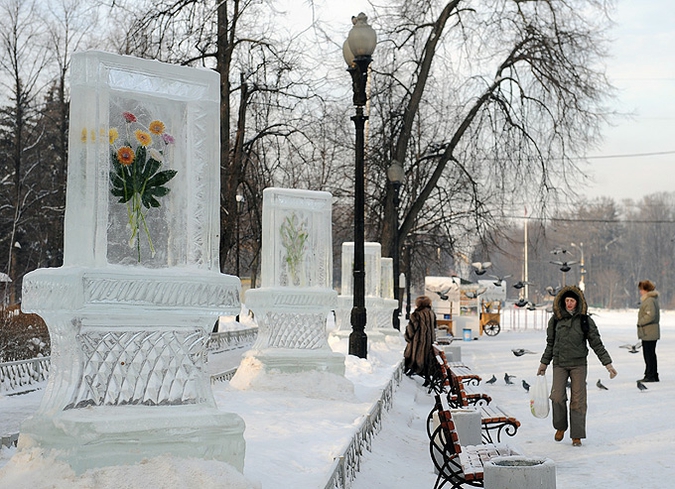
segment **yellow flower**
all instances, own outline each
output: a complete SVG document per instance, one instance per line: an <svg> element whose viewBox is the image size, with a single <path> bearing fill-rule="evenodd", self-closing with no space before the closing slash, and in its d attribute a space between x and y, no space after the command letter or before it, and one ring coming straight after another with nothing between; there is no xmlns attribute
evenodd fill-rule
<svg viewBox="0 0 675 489"><path fill-rule="evenodd" d="M156 135L160 135L164 132L165 128L165 127L164 123L158 120L153 120L149 125L149 131Z"/></svg>
<svg viewBox="0 0 675 489"><path fill-rule="evenodd" d="M96 134L95 130L92 129L90 132L90 138L92 142L95 142L96 140Z"/></svg>
<svg viewBox="0 0 675 489"><path fill-rule="evenodd" d="M110 128L109 131L109 144L111 144L112 145L117 139L119 135L117 128Z"/></svg>
<svg viewBox="0 0 675 489"><path fill-rule="evenodd" d="M120 163L124 166L128 166L132 164L135 158L134 152L132 148L128 146L122 146L117 152L117 158Z"/></svg>
<svg viewBox="0 0 675 489"><path fill-rule="evenodd" d="M86 143L88 138L88 132L87 128L83 128L81 132L81 142Z"/></svg>
<svg viewBox="0 0 675 489"><path fill-rule="evenodd" d="M134 134L137 140L142 146L146 147L152 144L152 139L150 135L146 132L139 129L134 132Z"/></svg>

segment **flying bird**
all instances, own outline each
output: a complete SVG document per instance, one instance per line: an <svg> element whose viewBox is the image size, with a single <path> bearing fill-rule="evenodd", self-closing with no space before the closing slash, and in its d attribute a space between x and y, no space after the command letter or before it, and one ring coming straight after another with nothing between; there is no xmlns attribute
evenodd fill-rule
<svg viewBox="0 0 675 489"><path fill-rule="evenodd" d="M495 383L497 379L495 375L493 374L491 378L485 382L488 384L493 384Z"/></svg>
<svg viewBox="0 0 675 489"><path fill-rule="evenodd" d="M597 380L596 385L599 389L604 390L608 390L608 388L602 384L601 380L599 378L598 381Z"/></svg>
<svg viewBox="0 0 675 489"><path fill-rule="evenodd" d="M507 385L511 385L514 383L510 380L515 377L514 375L510 375L507 373L505 373L504 376L504 380Z"/></svg>
<svg viewBox="0 0 675 489"><path fill-rule="evenodd" d="M519 281L514 284L513 283L513 287L517 289L521 289L525 287L525 285L530 285L532 284L526 281Z"/></svg>
<svg viewBox="0 0 675 489"><path fill-rule="evenodd" d="M629 353L634 353L632 354L638 353L638 351L641 347L642 346L641 341L633 345L629 344L620 345L620 348L623 348L628 349Z"/></svg>
<svg viewBox="0 0 675 489"><path fill-rule="evenodd" d="M441 300L448 300L449 298L447 294L453 287L451 286L444 289L439 289L428 287L426 288L431 292L433 292L437 294Z"/></svg>
<svg viewBox="0 0 675 489"><path fill-rule="evenodd" d="M474 268L474 272L478 275L482 275L486 273L488 268L491 267L492 263L490 262L475 262L471 264Z"/></svg>
<svg viewBox="0 0 675 489"><path fill-rule="evenodd" d="M525 380L522 380L522 385L527 392L529 392L530 386Z"/></svg>
<svg viewBox="0 0 675 489"><path fill-rule="evenodd" d="M565 272L567 272L571 270L571 266L579 262L576 261L550 261L550 263L555 264L560 266L560 271Z"/></svg>
<svg viewBox="0 0 675 489"><path fill-rule="evenodd" d="M547 286L545 289L546 292L551 296L556 296L558 292L559 292L561 288L559 287L555 287L555 288L551 286Z"/></svg>
<svg viewBox="0 0 675 489"><path fill-rule="evenodd" d="M475 291L471 291L469 290L465 291L465 296L470 299L474 299L478 297L484 293L488 289L485 287L481 287Z"/></svg>
<svg viewBox="0 0 675 489"><path fill-rule="evenodd" d="M513 354L518 357L522 356L525 354L533 354L537 353L526 349L518 348L520 349L512 349Z"/></svg>
<svg viewBox="0 0 675 489"><path fill-rule="evenodd" d="M495 286L501 286L505 279L510 277L513 275L506 275L502 277L491 275L490 276L490 277L495 279L493 283L494 283Z"/></svg>
<svg viewBox="0 0 675 489"><path fill-rule="evenodd" d="M564 254L568 253L567 249L559 247L554 248L556 249L550 251L550 253L555 255L560 254Z"/></svg>
<svg viewBox="0 0 675 489"><path fill-rule="evenodd" d="M513 304L517 307L524 307L530 302L526 299L522 298Z"/></svg>
<svg viewBox="0 0 675 489"><path fill-rule="evenodd" d="M526 306L527 306L527 309L531 311L535 311L539 305L534 303L533 302L529 301Z"/></svg>
<svg viewBox="0 0 675 489"><path fill-rule="evenodd" d="M648 389L647 388L639 379L637 382L637 386L640 391L644 391Z"/></svg>

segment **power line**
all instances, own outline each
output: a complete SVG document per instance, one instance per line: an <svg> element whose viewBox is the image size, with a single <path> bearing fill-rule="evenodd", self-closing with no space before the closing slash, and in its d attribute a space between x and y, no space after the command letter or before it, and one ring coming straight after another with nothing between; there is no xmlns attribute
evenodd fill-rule
<svg viewBox="0 0 675 489"><path fill-rule="evenodd" d="M612 155L584 156L586 157L580 157L577 159L601 159L620 158L643 157L669 155L675 154L675 151L665 151L661 152L639 153L618 154Z"/></svg>
<svg viewBox="0 0 675 489"><path fill-rule="evenodd" d="M615 220L605 219L577 218L540 217L530 216L525 217L521 216L513 216L505 215L502 217L513 219L524 219L536 221L544 221L561 222L598 223L621 224L625 223L638 224L675 224L675 221L671 220L625 219L619 219Z"/></svg>

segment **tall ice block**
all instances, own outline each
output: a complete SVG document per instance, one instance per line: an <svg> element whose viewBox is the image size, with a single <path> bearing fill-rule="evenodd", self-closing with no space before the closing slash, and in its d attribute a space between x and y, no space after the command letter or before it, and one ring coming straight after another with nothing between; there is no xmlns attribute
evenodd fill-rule
<svg viewBox="0 0 675 489"><path fill-rule="evenodd" d="M18 448L40 447L54 450L79 473L93 467L137 462L161 454L222 460L243 471L245 446L243 419L238 415L217 410L206 366L208 335L218 315L234 315L240 311L240 279L220 273L218 259L219 227L219 78L215 72L93 51L74 54L72 61L68 178L65 223L64 267L37 270L24 277L22 309L42 315L49 327L52 343L52 369L40 409L22 425Z"/></svg>
<svg viewBox="0 0 675 489"><path fill-rule="evenodd" d="M254 313L259 327L257 341L243 360L255 359L261 362L266 372L289 373L310 370L317 370L344 375L344 356L331 350L327 342L326 322L328 314L336 308L337 292L332 289L332 235L331 214L332 196L326 192L293 189L267 188L263 193L262 250L261 271L262 287L246 291L245 305Z"/></svg>

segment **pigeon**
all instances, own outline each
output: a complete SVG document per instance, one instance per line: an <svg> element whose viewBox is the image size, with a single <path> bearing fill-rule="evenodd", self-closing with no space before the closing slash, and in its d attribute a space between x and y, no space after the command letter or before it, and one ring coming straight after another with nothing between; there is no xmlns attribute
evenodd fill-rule
<svg viewBox="0 0 675 489"><path fill-rule="evenodd" d="M637 386L640 391L644 391L648 389L647 388L639 379L637 382Z"/></svg>
<svg viewBox="0 0 675 489"><path fill-rule="evenodd" d="M522 298L513 304L517 307L521 308L526 306L529 302L527 299Z"/></svg>
<svg viewBox="0 0 675 489"><path fill-rule="evenodd" d="M553 250L549 253L556 255L561 254L564 254L562 255L569 253L567 249L559 247L558 247Z"/></svg>
<svg viewBox="0 0 675 489"><path fill-rule="evenodd" d="M513 275L506 275L502 277L498 276L490 275L491 278L495 279L493 283L495 286L500 287L505 280L505 279L510 277Z"/></svg>
<svg viewBox="0 0 675 489"><path fill-rule="evenodd" d="M565 272L567 272L571 270L571 266L579 262L576 261L550 261L550 263L555 264L560 266L560 271Z"/></svg>
<svg viewBox="0 0 675 489"><path fill-rule="evenodd" d="M497 379L495 375L493 374L491 378L485 382L488 384L493 384L495 383Z"/></svg>
<svg viewBox="0 0 675 489"><path fill-rule="evenodd" d="M438 289L429 287L427 287L428 290L437 294L441 300L447 301L449 298L447 294L452 288L453 290L453 286L450 286L450 287Z"/></svg>
<svg viewBox="0 0 675 489"><path fill-rule="evenodd" d="M530 386L525 380L522 380L522 385L527 392L529 392Z"/></svg>
<svg viewBox="0 0 675 489"><path fill-rule="evenodd" d="M488 268L493 264L490 262L475 262L471 264L474 268L474 272L478 275L482 275L486 273L487 272L487 268Z"/></svg>
<svg viewBox="0 0 675 489"><path fill-rule="evenodd" d="M534 303L530 301L527 304L527 309L531 311L535 311L539 305Z"/></svg>
<svg viewBox="0 0 675 489"><path fill-rule="evenodd" d="M625 344L620 346L620 348L623 348L628 349L629 353L634 353L632 354L638 353L638 351L641 347L642 346L641 342L639 342L633 345L627 344Z"/></svg>
<svg viewBox="0 0 675 489"><path fill-rule="evenodd" d="M546 292L551 296L555 297L560 290L562 288L558 287L547 286L545 289Z"/></svg>
<svg viewBox="0 0 675 489"><path fill-rule="evenodd" d="M510 375L507 373L505 373L504 376L505 383L508 385L512 385L513 383L510 379L515 377L514 375Z"/></svg>
<svg viewBox="0 0 675 489"><path fill-rule="evenodd" d="M486 287L481 287L475 291L471 291L469 290L465 291L465 296L470 299L474 299L478 297L484 293L487 289Z"/></svg>
<svg viewBox="0 0 675 489"><path fill-rule="evenodd" d="M537 353L526 349L519 348L521 349L512 349L513 354L518 357L522 356L525 354L533 354Z"/></svg>
<svg viewBox="0 0 675 489"><path fill-rule="evenodd" d="M525 285L531 285L531 283L524 281L519 281L514 284L513 283L513 287L517 289L521 289L525 287Z"/></svg>
<svg viewBox="0 0 675 489"><path fill-rule="evenodd" d="M597 380L596 385L599 389L604 390L608 390L608 388L602 384L601 380L599 378L598 381Z"/></svg>

